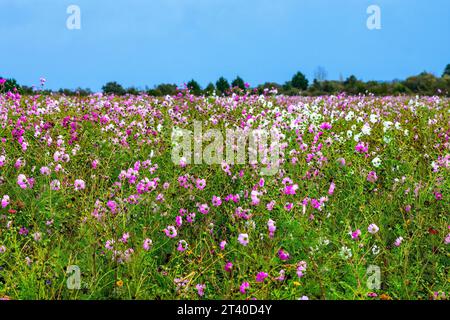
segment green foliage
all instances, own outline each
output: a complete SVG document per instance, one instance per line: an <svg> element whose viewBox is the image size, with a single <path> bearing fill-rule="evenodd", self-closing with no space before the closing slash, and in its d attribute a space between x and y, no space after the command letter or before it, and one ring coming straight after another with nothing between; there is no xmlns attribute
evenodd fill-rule
<svg viewBox="0 0 450 320"><path fill-rule="evenodd" d="M245 83L243 79L241 77L237 76L236 79L233 80L231 85L232 87L236 87L242 90L245 90Z"/></svg>
<svg viewBox="0 0 450 320"><path fill-rule="evenodd" d="M297 72L292 78L291 82L291 86L294 88L302 90L306 90L308 87L308 81L304 74L300 72Z"/></svg>
<svg viewBox="0 0 450 320"><path fill-rule="evenodd" d="M21 91L19 90L21 89L20 85L17 82L16 80L11 78L12 79L6 79L6 81L2 86L0 83L0 92L9 92L9 91L13 92L17 90ZM0 75L0 79L5 79L1 77Z"/></svg>
<svg viewBox="0 0 450 320"><path fill-rule="evenodd" d="M187 87L193 95L200 96L202 94L202 90L201 87L198 82L193 79L187 83Z"/></svg>
<svg viewBox="0 0 450 320"><path fill-rule="evenodd" d="M102 88L103 93L108 94L123 95L127 92L126 91L121 85L114 81L115 82L109 82L105 84Z"/></svg>
<svg viewBox="0 0 450 320"><path fill-rule="evenodd" d="M204 90L204 93L207 95L212 95L214 93L215 89L215 87L213 83L209 83Z"/></svg>
<svg viewBox="0 0 450 320"><path fill-rule="evenodd" d="M447 64L447 65L442 75L442 77L443 77L447 76L445 75L450 76L450 64Z"/></svg>
<svg viewBox="0 0 450 320"><path fill-rule="evenodd" d="M151 89L147 90L147 93L152 96L158 96L175 95L177 92L177 87L175 84L171 84L163 83L164 84L160 84L153 89Z"/></svg>
<svg viewBox="0 0 450 320"><path fill-rule="evenodd" d="M216 84L216 88L220 94L225 94L230 88L229 82L223 77L221 77L217 80Z"/></svg>

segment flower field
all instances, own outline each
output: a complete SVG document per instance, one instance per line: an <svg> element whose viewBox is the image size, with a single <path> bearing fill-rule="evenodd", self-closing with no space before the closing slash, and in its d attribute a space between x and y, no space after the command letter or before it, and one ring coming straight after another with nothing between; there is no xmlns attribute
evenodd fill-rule
<svg viewBox="0 0 450 320"><path fill-rule="evenodd" d="M183 91L176 95L159 98L142 95L121 96L94 94L87 97L56 95L21 95L9 92L0 96L0 298L7 299L406 299L445 299L449 295L450 191L450 99L440 97L395 97L353 96L287 97L274 94L197 97ZM249 148L244 161L236 163L225 157L225 149L233 151L244 145L240 142L225 140L211 146L204 135L208 130L225 135L226 129L255 130L276 130L277 145ZM183 156L174 162L175 137L182 137L183 132L194 132L192 143L203 142L203 149L193 149L193 158ZM203 135L193 128L194 121L201 123ZM272 168L271 174L262 174L262 168ZM256 152L260 157L249 159Z"/></svg>

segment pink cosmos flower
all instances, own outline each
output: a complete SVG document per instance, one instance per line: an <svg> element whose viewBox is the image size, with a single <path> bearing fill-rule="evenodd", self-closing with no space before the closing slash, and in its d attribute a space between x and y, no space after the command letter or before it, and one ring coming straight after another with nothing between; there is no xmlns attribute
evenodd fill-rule
<svg viewBox="0 0 450 320"><path fill-rule="evenodd" d="M373 223L369 225L368 228L368 232L372 234L376 234L379 230L379 228L375 223L374 225Z"/></svg>
<svg viewBox="0 0 450 320"><path fill-rule="evenodd" d="M197 179L196 182L196 186L199 190L203 190L206 186L206 180L204 179Z"/></svg>
<svg viewBox="0 0 450 320"><path fill-rule="evenodd" d="M274 234L276 230L275 220L274 222L272 219L269 219L267 224L269 233L269 237L272 238L274 237Z"/></svg>
<svg viewBox="0 0 450 320"><path fill-rule="evenodd" d="M143 248L145 251L149 251L151 248L153 243L151 239L148 238L144 240L143 244Z"/></svg>
<svg viewBox="0 0 450 320"><path fill-rule="evenodd" d="M27 228L23 227L21 227L19 231L19 234L22 235L27 236L29 232L29 230Z"/></svg>
<svg viewBox="0 0 450 320"><path fill-rule="evenodd" d="M113 246L115 242L114 240L107 240L105 246L106 249L109 250L113 250L114 248Z"/></svg>
<svg viewBox="0 0 450 320"><path fill-rule="evenodd" d="M450 233L448 234L447 235L444 241L445 244L450 244Z"/></svg>
<svg viewBox="0 0 450 320"><path fill-rule="evenodd" d="M50 175L51 172L49 168L45 166L40 168L40 173L43 175Z"/></svg>
<svg viewBox="0 0 450 320"><path fill-rule="evenodd" d="M42 234L39 232L35 232L33 235L33 239L37 242L39 242L42 238Z"/></svg>
<svg viewBox="0 0 450 320"><path fill-rule="evenodd" d="M17 184L18 184L20 188L25 189L27 189L28 185L28 181L27 177L23 174L19 174L17 180Z"/></svg>
<svg viewBox="0 0 450 320"><path fill-rule="evenodd" d="M197 284L196 287L198 295L201 297L204 295L204 291L206 287L206 285L204 284Z"/></svg>
<svg viewBox="0 0 450 320"><path fill-rule="evenodd" d="M403 240L403 237L399 237L395 240L394 245L397 247L399 247L401 244Z"/></svg>
<svg viewBox="0 0 450 320"><path fill-rule="evenodd" d="M208 214L209 210L209 206L206 204L200 204L198 207L199 211L203 214L205 215Z"/></svg>
<svg viewBox="0 0 450 320"><path fill-rule="evenodd" d="M252 202L251 204L256 206L257 205L260 203L260 199L258 198L259 194L260 193L256 190L252 190L251 193L251 198Z"/></svg>
<svg viewBox="0 0 450 320"><path fill-rule="evenodd" d="M168 226L167 228L163 230L167 237L168 236L170 238L175 238L177 235L177 231L175 227L173 226Z"/></svg>
<svg viewBox="0 0 450 320"><path fill-rule="evenodd" d="M129 238L130 238L130 237L129 233L124 233L119 241L123 243L127 243Z"/></svg>
<svg viewBox="0 0 450 320"><path fill-rule="evenodd" d="M222 202L221 198L214 195L212 199L212 202L213 206L217 206L216 207L221 205L222 203Z"/></svg>
<svg viewBox="0 0 450 320"><path fill-rule="evenodd" d="M26 163L23 159L19 158L18 158L15 163L14 166L17 170L18 169L22 167L25 166L25 162Z"/></svg>
<svg viewBox="0 0 450 320"><path fill-rule="evenodd" d="M112 200L110 200L107 202L107 206L111 211L112 213L116 213L117 209L117 207L118 207L116 202Z"/></svg>
<svg viewBox="0 0 450 320"><path fill-rule="evenodd" d="M188 247L188 245L186 241L184 240L180 240L178 243L177 250L181 252L185 251Z"/></svg>
<svg viewBox="0 0 450 320"><path fill-rule="evenodd" d="M176 220L176 224L178 228L179 227L182 225L182 216L177 216L175 220Z"/></svg>
<svg viewBox="0 0 450 320"><path fill-rule="evenodd" d="M267 210L272 211L274 207L274 205L277 203L273 200L269 202L266 206Z"/></svg>
<svg viewBox="0 0 450 320"><path fill-rule="evenodd" d="M258 184L260 188L264 187L265 183L265 179L263 178L260 179Z"/></svg>
<svg viewBox="0 0 450 320"><path fill-rule="evenodd" d="M304 261L300 261L297 266L297 275L300 279L301 278L304 276L304 273L302 272L306 271L307 267L307 263Z"/></svg>
<svg viewBox="0 0 450 320"><path fill-rule="evenodd" d="M283 249L280 249L278 252L278 258L279 256L280 260L285 261L289 260L290 256L288 252Z"/></svg>
<svg viewBox="0 0 450 320"><path fill-rule="evenodd" d="M333 182L331 182L328 192L329 195L333 195L335 188L335 183Z"/></svg>
<svg viewBox="0 0 450 320"><path fill-rule="evenodd" d="M343 158L338 158L337 161L340 166L343 167L346 165L346 160Z"/></svg>
<svg viewBox="0 0 450 320"><path fill-rule="evenodd" d="M85 183L84 181L80 179L76 179L74 183L74 187L76 191L83 190L85 189Z"/></svg>
<svg viewBox="0 0 450 320"><path fill-rule="evenodd" d="M223 251L224 250L226 245L227 245L227 243L224 239L224 241L221 241L219 247L220 245L220 249Z"/></svg>
<svg viewBox="0 0 450 320"><path fill-rule="evenodd" d="M182 157L179 162L180 167L182 167L182 168L186 167L187 163L187 162L185 157Z"/></svg>
<svg viewBox="0 0 450 320"><path fill-rule="evenodd" d="M298 190L298 185L296 184L292 185L286 185L283 192L285 193L283 194L290 195L295 195L296 193L297 188Z"/></svg>
<svg viewBox="0 0 450 320"><path fill-rule="evenodd" d="M285 279L285 270L281 269L283 270L280 270L279 275L277 278L274 278L278 281L284 281Z"/></svg>
<svg viewBox="0 0 450 320"><path fill-rule="evenodd" d="M376 174L376 172L372 171L370 171L367 176L367 178L366 178L368 182L374 183L376 182L378 178Z"/></svg>
<svg viewBox="0 0 450 320"><path fill-rule="evenodd" d="M248 234L239 234L238 239L239 243L244 246L247 246L249 242L249 238Z"/></svg>
<svg viewBox="0 0 450 320"><path fill-rule="evenodd" d="M60 190L60 181L55 179L56 180L52 180L50 184L50 186L51 190L56 191Z"/></svg>
<svg viewBox="0 0 450 320"><path fill-rule="evenodd" d="M91 165L93 169L97 169L99 162L100 161L96 159L92 161Z"/></svg>
<svg viewBox="0 0 450 320"><path fill-rule="evenodd" d="M10 202L10 197L8 195L4 195L2 198L1 202L1 206L2 208L6 208L6 206L8 206Z"/></svg>

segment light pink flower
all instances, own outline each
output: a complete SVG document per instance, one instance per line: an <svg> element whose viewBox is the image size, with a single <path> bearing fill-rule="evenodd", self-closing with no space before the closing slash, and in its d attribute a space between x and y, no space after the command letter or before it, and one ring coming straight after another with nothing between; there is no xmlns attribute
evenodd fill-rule
<svg viewBox="0 0 450 320"><path fill-rule="evenodd" d="M85 183L84 181L80 179L76 179L74 183L74 187L76 191L83 190L84 190L86 186L85 187Z"/></svg>
<svg viewBox="0 0 450 320"><path fill-rule="evenodd" d="M247 246L249 242L249 238L248 234L239 234L238 239L239 243L244 246Z"/></svg>

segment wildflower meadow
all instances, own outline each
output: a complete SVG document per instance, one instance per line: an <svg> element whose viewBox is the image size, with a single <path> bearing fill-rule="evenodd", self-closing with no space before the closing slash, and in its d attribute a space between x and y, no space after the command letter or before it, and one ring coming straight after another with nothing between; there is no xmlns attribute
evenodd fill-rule
<svg viewBox="0 0 450 320"><path fill-rule="evenodd" d="M196 96L186 89L168 96L91 94L86 96L47 94L20 95L16 90L0 94L0 299L226 299L444 299L449 295L450 193L450 99L436 96L385 96L339 94L313 97L286 96L267 90L260 94L248 90L226 96L207 95Z"/></svg>

